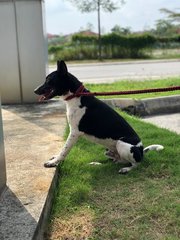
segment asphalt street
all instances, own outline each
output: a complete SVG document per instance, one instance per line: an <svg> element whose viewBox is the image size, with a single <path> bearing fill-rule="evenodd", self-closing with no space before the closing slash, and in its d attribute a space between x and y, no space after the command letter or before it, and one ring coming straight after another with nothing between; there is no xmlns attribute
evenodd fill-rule
<svg viewBox="0 0 180 240"><path fill-rule="evenodd" d="M124 79L135 80L143 79L147 79L152 80L150 79L164 78L172 76L180 76L180 60L149 60L135 61L113 62L96 63L76 64L69 64L67 63L69 71L74 75L81 81L85 83L109 83L120 80ZM49 73L56 70L56 66L49 65Z"/></svg>

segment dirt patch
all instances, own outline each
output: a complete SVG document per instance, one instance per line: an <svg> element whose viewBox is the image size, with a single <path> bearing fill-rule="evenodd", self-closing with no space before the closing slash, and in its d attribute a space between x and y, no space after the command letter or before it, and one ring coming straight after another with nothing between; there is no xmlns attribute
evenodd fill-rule
<svg viewBox="0 0 180 240"><path fill-rule="evenodd" d="M52 223L52 227L51 232L47 235L45 239L48 240L84 240L91 236L93 229L93 215L94 215L92 211L88 209L85 209L75 213L74 214L64 218L55 218Z"/></svg>

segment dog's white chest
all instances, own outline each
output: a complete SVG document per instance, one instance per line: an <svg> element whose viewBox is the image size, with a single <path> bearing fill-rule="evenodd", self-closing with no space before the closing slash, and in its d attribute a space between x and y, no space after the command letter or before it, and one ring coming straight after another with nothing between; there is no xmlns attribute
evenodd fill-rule
<svg viewBox="0 0 180 240"><path fill-rule="evenodd" d="M67 117L69 125L73 128L78 128L79 123L81 119L85 113L86 109L85 107L81 108L79 107L81 103L80 104L80 99L78 98L73 99L72 101L68 101L66 104L67 113Z"/></svg>

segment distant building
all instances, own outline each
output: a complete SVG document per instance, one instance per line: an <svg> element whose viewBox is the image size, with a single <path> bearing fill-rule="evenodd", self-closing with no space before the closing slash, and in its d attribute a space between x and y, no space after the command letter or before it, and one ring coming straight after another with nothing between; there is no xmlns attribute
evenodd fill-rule
<svg viewBox="0 0 180 240"><path fill-rule="evenodd" d="M86 36L98 36L98 34L94 32L88 30L84 31L81 31L76 34L80 34Z"/></svg>
<svg viewBox="0 0 180 240"><path fill-rule="evenodd" d="M60 36L58 35L47 33L47 36L48 40L52 39L57 38Z"/></svg>
<svg viewBox="0 0 180 240"><path fill-rule="evenodd" d="M76 34L80 34L84 36L98 36L98 34L94 32L87 30L85 31L81 31L65 35L60 35L52 34L48 33L47 36L49 45L50 44L57 45L67 43L71 41L73 35Z"/></svg>

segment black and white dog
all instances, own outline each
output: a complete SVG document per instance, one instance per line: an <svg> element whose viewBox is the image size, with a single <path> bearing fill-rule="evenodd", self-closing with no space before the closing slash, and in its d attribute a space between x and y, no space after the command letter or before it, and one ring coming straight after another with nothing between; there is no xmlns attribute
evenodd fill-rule
<svg viewBox="0 0 180 240"><path fill-rule="evenodd" d="M143 159L143 153L149 150L160 150L164 147L160 145L151 145L145 148L143 148L142 142L137 134L129 124L125 120L125 119L114 110L100 100L93 96L77 96L78 93L89 92L75 76L68 72L67 67L64 61L57 61L57 70L48 75L44 84L43 84L34 90L35 94L42 95L40 100L48 100L56 96L61 96L66 101L67 113L67 117L70 128L70 133L66 142L61 152L57 156L52 158L43 165L46 167L53 167L57 166L59 162L64 160L70 150L80 136L84 135L91 140L105 146L106 150L106 156L107 156L117 162L126 163L130 163L131 167L124 167L119 170L120 173L126 173L139 164Z"/></svg>

